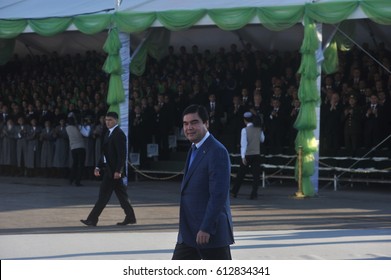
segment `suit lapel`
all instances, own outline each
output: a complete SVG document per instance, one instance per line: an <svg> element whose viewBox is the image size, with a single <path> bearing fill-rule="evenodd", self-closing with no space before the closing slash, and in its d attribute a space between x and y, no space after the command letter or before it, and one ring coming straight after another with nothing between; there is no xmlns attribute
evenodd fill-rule
<svg viewBox="0 0 391 280"><path fill-rule="evenodd" d="M181 189L183 190L186 185L188 181L194 173L198 166L202 161L207 153L208 150L213 137L214 136L210 135L201 146L199 149L200 149L197 153L190 167L191 168L188 168L190 157L191 150L188 154L188 155L185 168L186 171L182 182Z"/></svg>

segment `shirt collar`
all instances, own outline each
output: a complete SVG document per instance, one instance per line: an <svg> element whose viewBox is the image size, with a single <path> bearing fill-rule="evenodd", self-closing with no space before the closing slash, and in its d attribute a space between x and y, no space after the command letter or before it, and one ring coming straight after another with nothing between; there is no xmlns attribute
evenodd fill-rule
<svg viewBox="0 0 391 280"><path fill-rule="evenodd" d="M201 141L195 144L195 145L197 149L200 148L200 147L210 135L209 131L207 131L205 135L201 140Z"/></svg>
<svg viewBox="0 0 391 280"><path fill-rule="evenodd" d="M109 130L109 136L113 131L118 125L119 124L116 125L110 129Z"/></svg>

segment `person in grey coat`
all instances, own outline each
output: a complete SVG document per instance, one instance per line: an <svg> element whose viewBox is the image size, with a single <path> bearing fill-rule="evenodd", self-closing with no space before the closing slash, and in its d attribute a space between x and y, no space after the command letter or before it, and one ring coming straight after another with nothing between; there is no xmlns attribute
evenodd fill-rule
<svg viewBox="0 0 391 280"><path fill-rule="evenodd" d="M61 118L59 122L59 125L55 128L54 132L55 142L55 146L53 162L53 168L57 168L57 172L58 176L62 177L66 177L66 172L69 166L69 141L67 131L66 133L65 119Z"/></svg>
<svg viewBox="0 0 391 280"><path fill-rule="evenodd" d="M47 119L44 124L45 127L43 128L40 136L40 140L42 144L41 155L41 168L43 168L43 172L45 177L52 176L53 171L52 173L54 150L54 143L55 139L54 134L54 130L51 126L51 122Z"/></svg>
<svg viewBox="0 0 391 280"><path fill-rule="evenodd" d="M39 126L36 118L32 118L30 122L30 124L29 131L27 137L27 155L26 166L28 174L28 176L36 175L38 170L37 170L40 166L40 158L41 152L40 154L41 147L39 139L41 134L42 129L40 125Z"/></svg>
<svg viewBox="0 0 391 280"><path fill-rule="evenodd" d="M69 139L69 143L72 157L72 164L70 177L69 181L71 185L74 183L78 186L82 186L81 181L84 167L86 155L85 142L79 128L76 123L75 117L72 115L68 117L66 131L68 135Z"/></svg>
<svg viewBox="0 0 391 280"><path fill-rule="evenodd" d="M18 124L16 127L17 138L16 149L17 161L18 171L18 175L22 176L27 175L26 165L27 159L27 139L28 133L30 130L30 125L25 122L25 118L20 116L17 120Z"/></svg>
<svg viewBox="0 0 391 280"><path fill-rule="evenodd" d="M1 156L2 160L1 164L3 165L4 175L16 175L17 158L16 155L16 146L17 130L12 119L8 119L0 134L0 137L3 138L1 150Z"/></svg>
<svg viewBox="0 0 391 280"><path fill-rule="evenodd" d="M86 174L91 175L90 179L93 179L93 171L95 167L95 140L93 137L93 126L91 122L91 118L85 118L82 123L81 128L80 126L80 131L83 136L85 143L86 152L85 167Z"/></svg>

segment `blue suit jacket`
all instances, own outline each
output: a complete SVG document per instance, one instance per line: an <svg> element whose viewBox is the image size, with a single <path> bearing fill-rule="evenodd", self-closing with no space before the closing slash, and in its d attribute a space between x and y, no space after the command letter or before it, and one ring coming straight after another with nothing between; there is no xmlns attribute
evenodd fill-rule
<svg viewBox="0 0 391 280"><path fill-rule="evenodd" d="M197 247L196 240L196 236L199 230L207 232L211 235L209 243L201 248L211 248L227 246L234 243L233 233L232 218L230 208L229 190L230 186L230 160L226 148L211 135L206 140L199 148L195 157L189 169L188 168L190 152L186 161L185 174L181 186L180 221L178 239L178 243L183 243L193 247Z"/></svg>

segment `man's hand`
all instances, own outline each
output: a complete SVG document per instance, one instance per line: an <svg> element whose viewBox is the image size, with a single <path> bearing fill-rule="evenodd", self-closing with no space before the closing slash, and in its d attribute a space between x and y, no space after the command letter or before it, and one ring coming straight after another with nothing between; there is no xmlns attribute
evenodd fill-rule
<svg viewBox="0 0 391 280"><path fill-rule="evenodd" d="M208 243L209 242L210 234L206 232L200 230L197 234L196 239L196 243L199 245L204 245Z"/></svg>
<svg viewBox="0 0 391 280"><path fill-rule="evenodd" d="M247 166L247 162L246 158L242 158L242 162L244 166Z"/></svg>
<svg viewBox="0 0 391 280"><path fill-rule="evenodd" d="M94 176L99 177L100 175L100 169L99 168L95 168L94 171Z"/></svg>
<svg viewBox="0 0 391 280"><path fill-rule="evenodd" d="M121 177L121 173L119 172L115 172L114 175L114 179L120 179Z"/></svg>

